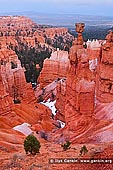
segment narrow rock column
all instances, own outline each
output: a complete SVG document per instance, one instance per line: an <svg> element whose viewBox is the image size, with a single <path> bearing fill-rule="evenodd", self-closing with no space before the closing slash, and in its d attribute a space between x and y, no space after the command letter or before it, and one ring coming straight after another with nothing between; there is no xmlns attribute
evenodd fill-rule
<svg viewBox="0 0 113 170"><path fill-rule="evenodd" d="M71 49L70 50L69 57L70 61L70 65L67 78L66 91L66 99L65 112L65 116L66 126L69 131L74 132L73 135L73 137L71 135L70 138L74 138L76 136L83 133L89 129L92 123L92 118L94 110L94 104L95 90L95 86L94 75L89 69L89 65L87 49L84 49L83 46L83 42L82 33L84 29L84 25L83 23L80 23L76 24L76 29L78 33L78 37L73 43L73 45Z"/></svg>
<svg viewBox="0 0 113 170"><path fill-rule="evenodd" d="M1 73L0 71L0 115L4 115L10 112L11 110L11 106L12 102L10 98L9 97L8 93L6 93L6 92L2 78Z"/></svg>

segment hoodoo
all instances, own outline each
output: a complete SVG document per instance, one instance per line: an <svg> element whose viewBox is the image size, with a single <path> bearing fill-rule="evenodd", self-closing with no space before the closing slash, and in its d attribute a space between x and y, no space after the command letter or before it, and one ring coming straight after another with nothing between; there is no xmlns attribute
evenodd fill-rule
<svg viewBox="0 0 113 170"><path fill-rule="evenodd" d="M75 159L69 164L72 158L77 157L76 162L83 158L96 158L101 155L113 157L112 147L113 139L113 73L113 33L111 30L104 40L96 40L84 42L82 34L85 28L85 23L76 23L76 31L78 35L76 38L69 34L67 28L56 28L43 25L43 26L36 24L27 17L9 16L5 17L0 17L1 30L0 31L0 158L0 170L9 169L14 170L15 168L24 170L42 168L40 169L56 170L73 169L80 168L84 169L84 165L78 163L71 165ZM24 150L23 144L26 136L31 134L35 136L41 144L40 153L34 156L32 155L27 156ZM88 164L88 169L91 169L89 162ZM63 159L55 159L59 157Z"/></svg>

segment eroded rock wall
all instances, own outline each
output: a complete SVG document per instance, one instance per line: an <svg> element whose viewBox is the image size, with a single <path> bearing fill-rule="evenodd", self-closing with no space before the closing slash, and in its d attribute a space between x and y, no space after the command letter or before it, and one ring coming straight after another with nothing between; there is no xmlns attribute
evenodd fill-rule
<svg viewBox="0 0 113 170"><path fill-rule="evenodd" d="M67 34L68 30L67 28L46 28L45 31L45 35L50 38L54 38L55 34L60 35Z"/></svg>
<svg viewBox="0 0 113 170"><path fill-rule="evenodd" d="M93 116L94 108L95 87L95 78L93 72L92 73L89 69L88 59L87 50L85 49L81 46L81 48L76 45L75 45L71 48L70 53L70 67L67 78L66 95L65 115L65 119L66 121L67 127L72 130L72 129L76 131L76 127L77 129L79 126L79 122L81 125L82 121L87 121Z"/></svg>
<svg viewBox="0 0 113 170"><path fill-rule="evenodd" d="M112 75L113 69L113 34L111 31L106 37L106 42L102 47L99 59L99 62L97 70L97 86L96 90L97 92L97 97L100 101L105 102L113 102L113 73Z"/></svg>
<svg viewBox="0 0 113 170"><path fill-rule="evenodd" d="M50 59L45 59L44 62L43 68L41 72L38 80L40 83L41 87L47 86L50 83L55 80L59 78L62 78L67 76L67 72L69 64L68 53L67 51L56 51L52 53Z"/></svg>
<svg viewBox="0 0 113 170"><path fill-rule="evenodd" d="M34 90L32 88L31 83L27 83L26 81L24 72L25 70L26 69L22 68L21 64L17 56L13 50L5 48L1 48L3 49L0 49L0 71L4 88L8 96L12 97L11 99L12 103L13 101L19 99L21 103L23 101L27 103L32 103L30 102L37 100L35 99Z"/></svg>
<svg viewBox="0 0 113 170"><path fill-rule="evenodd" d="M0 74L0 115L4 115L10 112L11 110L12 101L10 97L9 99L9 95L6 91L6 89L1 75L1 71Z"/></svg>

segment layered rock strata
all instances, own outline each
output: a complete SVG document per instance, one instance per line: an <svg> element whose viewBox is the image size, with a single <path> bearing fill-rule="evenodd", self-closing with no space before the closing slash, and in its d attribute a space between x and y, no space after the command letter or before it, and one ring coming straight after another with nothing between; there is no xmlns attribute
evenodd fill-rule
<svg viewBox="0 0 113 170"><path fill-rule="evenodd" d="M89 124L92 122L92 118L94 110L94 103L95 91L95 87L94 74L89 69L87 54L86 50L82 48L75 49L77 48L76 44L75 46L73 46L70 52L70 60L71 62L70 67L67 78L66 91L66 98L65 113L65 117L67 128L70 130L76 131L77 133L77 129L79 129L78 132L79 134L85 132L88 124ZM73 47L75 51L76 50L77 50L73 59L75 58L72 63L71 56L71 51L73 54ZM84 124L85 126L85 128L80 125Z"/></svg>
<svg viewBox="0 0 113 170"><path fill-rule="evenodd" d="M10 112L11 112L12 109L11 108L12 102L11 97L10 99L8 92L7 94L6 89L1 75L1 71L0 74L0 115L4 115Z"/></svg>
<svg viewBox="0 0 113 170"><path fill-rule="evenodd" d="M25 97L26 85L27 84L25 79L24 70L21 66L20 61L19 61L17 56L14 51L10 50L6 48L7 49L2 49L0 50L1 54L0 56L1 64L1 75L3 79L4 84L7 92L12 97L14 97L14 92L16 89L17 93L17 94L19 98L23 98L24 95Z"/></svg>
<svg viewBox="0 0 113 170"><path fill-rule="evenodd" d="M89 130L93 125L95 121L93 117L94 115L94 111L95 101L94 103L95 95L95 76L93 72L89 69L89 62L88 53L87 49L83 48L83 42L82 33L84 29L84 24L76 24L76 29L78 33L78 37L73 43L73 45L70 50L69 57L70 62L67 77L66 83L62 84L64 83L59 82L57 89L58 93L57 103L58 111L62 110L62 115L64 115L64 120L66 124L64 131L62 130L61 134L64 135L64 139L62 136L59 140L60 141L66 140L67 139L72 141L73 142L77 141L77 139L89 131ZM63 98L63 102L61 102L61 97ZM57 140L58 138L54 139Z"/></svg>
<svg viewBox="0 0 113 170"><path fill-rule="evenodd" d="M52 53L50 59L45 59L44 62L43 68L41 72L38 80L40 83L41 87L47 86L48 84L52 82L56 79L60 78L60 79L67 76L67 72L69 64L68 53L67 51L63 51L59 50L61 51L56 51Z"/></svg>
<svg viewBox="0 0 113 170"><path fill-rule="evenodd" d="M97 87L96 89L97 93L97 97L100 101L105 102L113 102L113 73L112 75L113 69L113 32L109 32L109 33L106 37L106 42L102 47L99 59L98 69L97 72L98 70L97 79Z"/></svg>
<svg viewBox="0 0 113 170"><path fill-rule="evenodd" d="M70 50L69 57L70 62L66 83L66 89L64 94L65 96L65 102L61 105L64 110L63 112L65 117L66 127L69 133L68 133L64 130L64 137L66 140L66 134L68 139L69 138L71 139L70 140L75 142L80 137L89 131L89 130L93 125L95 122L94 116L95 96L95 76L93 72L89 69L89 59L88 50L84 48L83 47L83 42L82 33L84 29L84 24L77 24L76 26L76 30L78 33L78 37L73 43L73 45ZM60 111L60 106L59 109Z"/></svg>
<svg viewBox="0 0 113 170"><path fill-rule="evenodd" d="M58 83L56 88L57 92L56 99L56 104L55 105L57 110L55 118L62 121L63 122L65 122L65 117L64 112L66 101L66 78L62 78Z"/></svg>
<svg viewBox="0 0 113 170"><path fill-rule="evenodd" d="M45 40L43 36L43 32L42 29L39 28L39 25L38 25L28 18L23 16L5 16L7 17L3 16L5 17L0 17L0 25L3 25L0 28L1 28L0 35L1 38L6 37L6 39L11 39L11 37L17 37L21 39L25 44L25 42L28 43L29 46L35 46L35 41L40 41L38 42L44 43Z"/></svg>
<svg viewBox="0 0 113 170"><path fill-rule="evenodd" d="M112 81L112 74L111 76L112 69L112 52L111 54L112 46L112 32L110 32L106 38L106 43L100 49L98 57L98 65L96 73L89 69L89 49L84 49L82 45L82 37L81 41L75 40L69 54L70 64L66 82L66 100L64 106L64 113L66 125L64 129L61 132L60 138L58 140L58 133L56 134L55 141L63 141L67 139L75 143L86 143L84 142L93 143L97 143L112 142L113 140L112 136L110 135L113 127L112 118L112 104L113 106L112 97L112 83L108 84ZM102 103L97 101L109 102L107 104ZM103 84L99 84L102 80ZM108 69L111 70L109 73ZM105 87L105 82L107 83Z"/></svg>

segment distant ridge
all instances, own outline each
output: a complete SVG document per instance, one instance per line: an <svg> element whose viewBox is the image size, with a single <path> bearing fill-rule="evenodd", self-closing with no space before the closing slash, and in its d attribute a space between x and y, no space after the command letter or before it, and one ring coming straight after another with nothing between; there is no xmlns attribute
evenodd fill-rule
<svg viewBox="0 0 113 170"><path fill-rule="evenodd" d="M67 27L74 26L75 23L78 22L83 22L87 25L85 26L113 26L113 17L105 16L96 16L88 15L72 14L50 14L37 12L27 11L22 11L24 12L20 12L16 13L14 12L4 13L0 13L0 15L22 15L27 16L29 17L37 23L40 24L44 24L56 26L63 26Z"/></svg>

